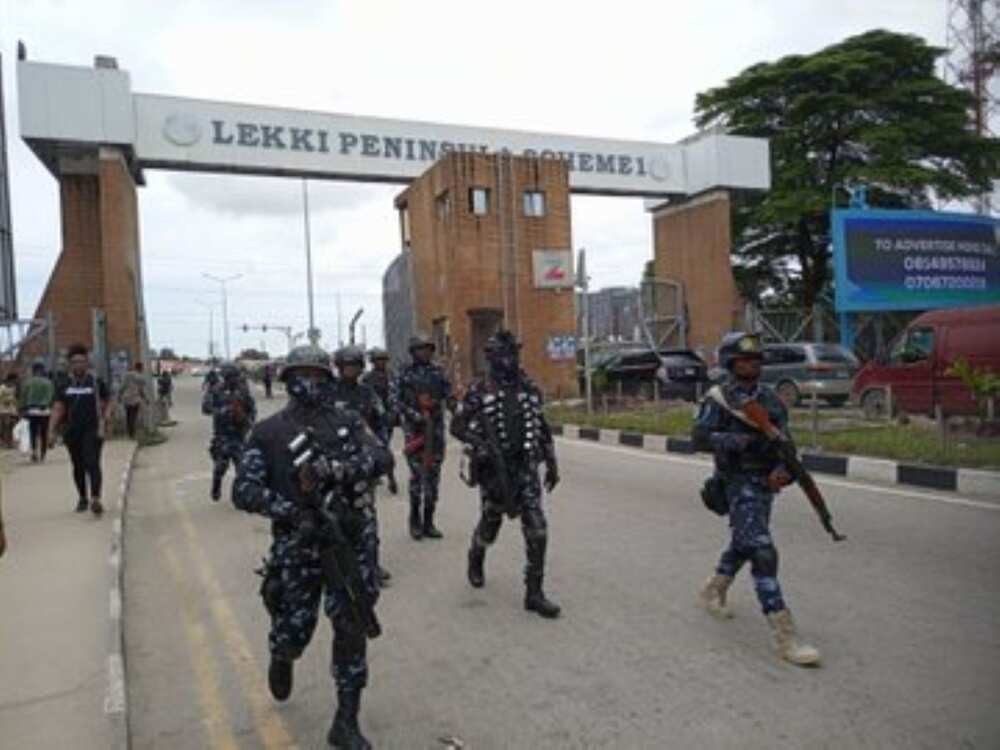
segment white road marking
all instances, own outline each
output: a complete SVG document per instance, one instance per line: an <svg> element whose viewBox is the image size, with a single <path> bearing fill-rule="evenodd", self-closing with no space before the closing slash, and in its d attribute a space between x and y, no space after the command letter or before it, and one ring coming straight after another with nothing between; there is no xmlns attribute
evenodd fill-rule
<svg viewBox="0 0 1000 750"><path fill-rule="evenodd" d="M123 713L125 709L125 698L124 667L121 653L110 653L108 659L108 691L105 697L104 709L107 714Z"/></svg>
<svg viewBox="0 0 1000 750"><path fill-rule="evenodd" d="M917 489L900 489L831 478L815 472L814 477L819 484L897 496L909 499L919 499L937 502L944 504L1000 512L1000 504L969 499L956 496L947 496L930 493ZM680 457L667 454L656 454L636 449L622 448L594 442L569 438L557 437L556 440L567 445L588 447L621 454L637 458L676 463L702 467L710 466L710 460L706 459Z"/></svg>
<svg viewBox="0 0 1000 750"><path fill-rule="evenodd" d="M109 606L109 613L112 620L117 620L121 618L122 610L122 602L121 595L118 588L117 587L110 589Z"/></svg>

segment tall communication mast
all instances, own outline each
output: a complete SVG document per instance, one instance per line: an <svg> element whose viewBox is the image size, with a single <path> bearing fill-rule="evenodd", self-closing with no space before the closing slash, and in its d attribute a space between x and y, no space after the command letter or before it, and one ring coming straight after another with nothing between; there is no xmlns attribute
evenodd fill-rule
<svg viewBox="0 0 1000 750"><path fill-rule="evenodd" d="M987 137L997 137L996 117L1000 116L1000 81L996 80L1000 67L1000 0L948 0L946 43L949 53L945 63L945 77L951 84L968 89L976 99L970 117L970 126L977 134ZM981 213L990 213L990 195L981 196L978 208Z"/></svg>

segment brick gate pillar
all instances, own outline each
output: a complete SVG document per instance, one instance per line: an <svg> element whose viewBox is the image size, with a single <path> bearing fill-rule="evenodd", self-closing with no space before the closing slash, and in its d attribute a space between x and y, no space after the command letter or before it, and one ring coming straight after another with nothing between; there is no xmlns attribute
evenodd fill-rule
<svg viewBox="0 0 1000 750"><path fill-rule="evenodd" d="M109 352L128 351L130 361L143 358L144 325L139 248L138 206L136 184L122 150L116 148L102 147L92 154L62 159L59 164L59 178L62 232L62 249L34 317L43 319L50 310L56 321L56 349L63 350L74 342L92 345L92 310L103 310L107 318L107 343Z"/></svg>
<svg viewBox="0 0 1000 750"><path fill-rule="evenodd" d="M680 204L669 205L655 211L653 220L655 277L673 279L682 282L689 319L688 347L702 348L706 354L714 350L723 334L740 326L743 318L744 302L736 287L731 267L731 203L728 191L714 191Z"/></svg>

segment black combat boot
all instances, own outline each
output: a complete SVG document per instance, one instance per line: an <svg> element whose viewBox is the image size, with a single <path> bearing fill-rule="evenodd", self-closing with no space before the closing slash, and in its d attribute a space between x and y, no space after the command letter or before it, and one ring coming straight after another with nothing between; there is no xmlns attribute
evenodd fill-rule
<svg viewBox="0 0 1000 750"><path fill-rule="evenodd" d="M435 504L425 501L423 519L422 533L424 537L431 539L441 539L443 536L442 532L436 528L433 521L435 510Z"/></svg>
<svg viewBox="0 0 1000 750"><path fill-rule="evenodd" d="M398 494L398 484L394 473L389 473L387 477L387 488L390 493L394 496Z"/></svg>
<svg viewBox="0 0 1000 750"><path fill-rule="evenodd" d="M526 591L524 605L526 610L537 612L540 616L550 619L557 618L560 614L561 610L559 606L545 597L542 587L547 539L543 537L529 540L527 544L527 562L525 574Z"/></svg>
<svg viewBox="0 0 1000 750"><path fill-rule="evenodd" d="M411 500L411 504L409 520L409 531L412 538L417 541L421 540L423 536L423 532L420 514L420 508L419 501L415 501Z"/></svg>
<svg viewBox="0 0 1000 750"><path fill-rule="evenodd" d="M361 733L358 724L358 716L360 705L360 691L338 690L338 705L334 720L327 737L328 744L335 748L341 748L349 750L370 750L371 745Z"/></svg>
<svg viewBox="0 0 1000 750"><path fill-rule="evenodd" d="M221 488L222 476L216 472L213 473L211 488L211 498L214 502L220 500L221 496Z"/></svg>
<svg viewBox="0 0 1000 750"><path fill-rule="evenodd" d="M283 702L290 696L293 685L293 661L272 654L268 674L268 682L270 691L275 700Z"/></svg>
<svg viewBox="0 0 1000 750"><path fill-rule="evenodd" d="M75 512L79 513L86 512L89 508L89 501L85 498L81 497L76 505Z"/></svg>
<svg viewBox="0 0 1000 750"><path fill-rule="evenodd" d="M467 574L470 585L475 588L482 588L485 582L484 573L485 548L477 545L473 544L468 551L468 565Z"/></svg>

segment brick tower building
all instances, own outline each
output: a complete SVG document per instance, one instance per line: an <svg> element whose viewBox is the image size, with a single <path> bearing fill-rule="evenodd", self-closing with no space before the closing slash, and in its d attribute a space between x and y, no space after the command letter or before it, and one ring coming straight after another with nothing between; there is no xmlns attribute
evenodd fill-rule
<svg viewBox="0 0 1000 750"><path fill-rule="evenodd" d="M501 325L512 330L522 342L522 364L549 396L576 395L575 330L569 185L567 166L563 161L492 154L454 152L440 160L397 197L404 253L410 253L415 327L434 336L440 354L457 382L464 385L484 371L483 344Z"/></svg>

